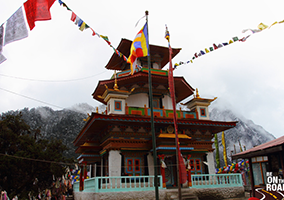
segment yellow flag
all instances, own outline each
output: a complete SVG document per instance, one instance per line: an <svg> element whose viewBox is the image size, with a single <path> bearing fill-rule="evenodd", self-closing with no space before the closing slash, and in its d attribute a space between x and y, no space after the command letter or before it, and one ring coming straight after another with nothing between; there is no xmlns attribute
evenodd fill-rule
<svg viewBox="0 0 284 200"><path fill-rule="evenodd" d="M271 25L270 25L269 29L270 28L274 25L278 23L277 21L275 22Z"/></svg>
<svg viewBox="0 0 284 200"><path fill-rule="evenodd" d="M232 44L234 42L231 40L230 39L229 44Z"/></svg>
<svg viewBox="0 0 284 200"><path fill-rule="evenodd" d="M205 47L205 52L207 53L211 52L206 48Z"/></svg>
<svg viewBox="0 0 284 200"><path fill-rule="evenodd" d="M86 24L87 23L83 22L79 29L79 30L83 31L85 29L86 25Z"/></svg>
<svg viewBox="0 0 284 200"><path fill-rule="evenodd" d="M283 23L284 21L284 20L281 21L277 23Z"/></svg>
<svg viewBox="0 0 284 200"><path fill-rule="evenodd" d="M268 26L262 23L261 22L258 26L259 29L262 30L266 29Z"/></svg>
<svg viewBox="0 0 284 200"><path fill-rule="evenodd" d="M223 151L224 163L226 167L227 165L227 159L226 146L225 141L224 130L222 133L222 139Z"/></svg>

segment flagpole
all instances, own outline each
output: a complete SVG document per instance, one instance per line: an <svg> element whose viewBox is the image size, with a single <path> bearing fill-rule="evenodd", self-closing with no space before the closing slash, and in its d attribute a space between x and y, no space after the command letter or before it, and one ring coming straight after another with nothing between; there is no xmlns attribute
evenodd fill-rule
<svg viewBox="0 0 284 200"><path fill-rule="evenodd" d="M148 49L148 74L149 92L150 111L151 117L151 124L152 142L153 150L154 168L154 178L155 194L156 200L159 200L158 180L157 171L157 159L156 144L156 140L154 123L153 106L152 87L151 67L150 52L149 42L148 19L148 11L145 11L147 27L148 39L148 45L147 43Z"/></svg>
<svg viewBox="0 0 284 200"><path fill-rule="evenodd" d="M179 142L178 135L177 121L176 108L175 91L173 77L172 58L172 50L170 45L170 41L169 37L168 37L169 55L169 70L168 75L169 83L170 93L172 100L173 112L174 130L175 134L176 152L176 164L177 176L178 192L179 200L183 199L182 198L181 193L181 175L180 164L181 160L180 159L182 158L181 155ZM168 32L167 27L166 25L166 30L168 34Z"/></svg>

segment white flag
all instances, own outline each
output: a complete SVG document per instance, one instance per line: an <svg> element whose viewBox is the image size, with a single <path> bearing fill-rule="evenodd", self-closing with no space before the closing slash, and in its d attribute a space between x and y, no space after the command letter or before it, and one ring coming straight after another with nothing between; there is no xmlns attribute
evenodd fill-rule
<svg viewBox="0 0 284 200"><path fill-rule="evenodd" d="M0 64L4 62L6 59L4 55L2 55L2 52L1 54L3 47L3 38L4 32L3 23L0 27Z"/></svg>
<svg viewBox="0 0 284 200"><path fill-rule="evenodd" d="M1 52L0 55L0 64L7 60L5 56L4 55L3 56Z"/></svg>
<svg viewBox="0 0 284 200"><path fill-rule="evenodd" d="M10 43L15 41L20 40L27 37L28 35L28 31L24 17L22 7L20 7L7 21L6 25L5 36L5 41L4 45L6 45Z"/></svg>
<svg viewBox="0 0 284 200"><path fill-rule="evenodd" d="M3 25L4 25L3 23L0 27L0 54L2 52L3 46L3 42L4 30Z"/></svg>

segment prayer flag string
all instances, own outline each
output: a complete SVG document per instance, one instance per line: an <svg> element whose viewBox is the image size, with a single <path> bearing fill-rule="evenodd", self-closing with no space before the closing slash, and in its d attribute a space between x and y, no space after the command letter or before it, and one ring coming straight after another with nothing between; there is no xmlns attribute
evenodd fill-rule
<svg viewBox="0 0 284 200"><path fill-rule="evenodd" d="M252 35L256 33L258 33L266 29L270 29L273 25L284 23L284 20L278 22L276 21L269 26L262 23L260 23L257 27L257 29L245 29L241 32L243 33L247 33L245 32L250 31L250 33L240 38L236 37L231 37L233 38L228 41L230 42L226 42L220 43L217 45L214 43L211 47L207 48L205 48L204 52L203 50L199 50L201 51L197 53L194 53L193 57L189 60L184 62L180 61L179 63L175 63L174 65L174 69L175 69L179 66L185 64L193 63L193 60L211 52L221 48L230 44L232 44L238 41L240 42L244 42Z"/></svg>
<svg viewBox="0 0 284 200"><path fill-rule="evenodd" d="M92 32L92 36L93 36L97 35L98 37L103 39L114 51L118 56L123 58L125 62L126 62L128 58L120 52L115 48L114 48L109 40L108 36L105 36L98 33L93 30L95 29L92 28L76 14L62 1L60 0L58 0L59 4L66 8L67 10L72 12L71 17L71 21L73 21L77 26L78 24L79 30L81 30L82 31L89 28Z"/></svg>

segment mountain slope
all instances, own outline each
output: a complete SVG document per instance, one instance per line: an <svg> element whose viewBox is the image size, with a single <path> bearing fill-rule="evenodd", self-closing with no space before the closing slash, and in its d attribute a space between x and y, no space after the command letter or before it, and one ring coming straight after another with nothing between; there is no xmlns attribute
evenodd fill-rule
<svg viewBox="0 0 284 200"><path fill-rule="evenodd" d="M219 104L216 106L212 106L210 113L210 119L220 121L238 121L237 126L224 132L226 144L227 155L230 161L231 160L230 156L243 150L249 149L255 146L265 143L276 138L272 134L268 132L263 128L259 125L254 124L253 120L249 120L242 116L231 110L226 106L223 106ZM221 162L221 166L223 163L223 148L221 140L222 138L222 133L218 133L219 150ZM213 145L214 149L216 147Z"/></svg>
<svg viewBox="0 0 284 200"><path fill-rule="evenodd" d="M67 109L55 111L48 107L41 107L29 109L25 108L21 110L14 111L10 111L6 113L2 113L2 115L22 113L23 118L26 122L33 130L38 128L42 131L40 136L48 139L53 137L55 138L62 139L63 143L70 149L66 152L66 156L76 158L75 149L72 143L85 124L86 123L83 119L87 118L87 113L95 112L95 108L87 104L77 104ZM226 146L228 156L230 160L231 151L240 152L239 141L242 147L248 149L276 138L274 136L266 131L260 126L255 124L250 120L244 118L235 113L227 107L218 105L219 106L212 106L210 114L210 120L227 121L238 121L237 126L229 130L225 131ZM218 133L218 137L221 163L223 158L222 154L223 150L223 147L221 143L221 133ZM105 110L105 106L103 105L98 108L100 113ZM215 148L214 143L212 148Z"/></svg>

